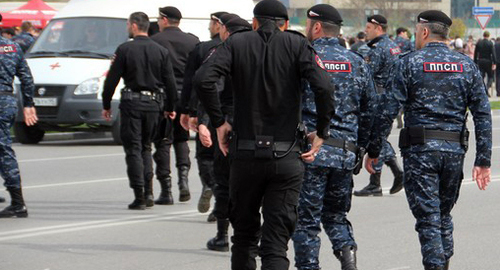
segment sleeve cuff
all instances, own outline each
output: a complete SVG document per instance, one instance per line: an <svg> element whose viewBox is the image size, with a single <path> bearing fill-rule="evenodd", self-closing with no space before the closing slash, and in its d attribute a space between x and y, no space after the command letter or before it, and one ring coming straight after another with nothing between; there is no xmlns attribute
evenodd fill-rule
<svg viewBox="0 0 500 270"><path fill-rule="evenodd" d="M491 167L491 161L487 160L484 160L476 159L474 165L474 166L481 167Z"/></svg>

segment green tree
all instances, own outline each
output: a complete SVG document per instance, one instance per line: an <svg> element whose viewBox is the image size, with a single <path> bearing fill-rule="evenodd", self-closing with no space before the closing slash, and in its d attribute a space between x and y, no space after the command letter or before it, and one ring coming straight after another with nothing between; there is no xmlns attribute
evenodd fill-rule
<svg viewBox="0 0 500 270"><path fill-rule="evenodd" d="M450 32L449 34L450 38L455 38L456 36L463 37L464 37L467 28L465 24L462 19L456 18L452 20L452 25L450 28Z"/></svg>

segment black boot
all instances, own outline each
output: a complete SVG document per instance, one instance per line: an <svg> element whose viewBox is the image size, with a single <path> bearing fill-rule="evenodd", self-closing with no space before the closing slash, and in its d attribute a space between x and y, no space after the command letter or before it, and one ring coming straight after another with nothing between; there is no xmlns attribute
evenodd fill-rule
<svg viewBox="0 0 500 270"><path fill-rule="evenodd" d="M210 250L225 252L229 251L228 232L229 220L227 219L218 219L217 222L217 236L211 239L207 242L207 248Z"/></svg>
<svg viewBox="0 0 500 270"><path fill-rule="evenodd" d="M172 194L171 189L171 177L168 177L164 179L158 179L160 183L162 189L159 197L154 203L160 205L173 205L174 203Z"/></svg>
<svg viewBox="0 0 500 270"><path fill-rule="evenodd" d="M0 197L0 203L1 203L5 202L5 198L4 197Z"/></svg>
<svg viewBox="0 0 500 270"><path fill-rule="evenodd" d="M428 270L444 270L447 268L441 267L426 267L423 269Z"/></svg>
<svg viewBox="0 0 500 270"><path fill-rule="evenodd" d="M370 183L364 188L362 190L356 191L353 194L356 196L382 196L382 189L380 185L380 181L381 173L379 172L380 173L371 174L370 177Z"/></svg>
<svg viewBox="0 0 500 270"><path fill-rule="evenodd" d="M213 211L208 215L207 220L207 222L216 222L217 220L216 216L215 216Z"/></svg>
<svg viewBox="0 0 500 270"><path fill-rule="evenodd" d="M178 178L179 194L179 201L181 202L185 202L190 200L190 194L188 184L188 179L189 167L187 166L182 166L178 168L178 172L179 180Z"/></svg>
<svg viewBox="0 0 500 270"><path fill-rule="evenodd" d="M152 177L148 180L146 180L144 190L145 201L146 207L153 207L154 205L153 185Z"/></svg>
<svg viewBox="0 0 500 270"><path fill-rule="evenodd" d="M341 269L344 270L357 270L356 261L356 247L348 246L344 246L341 250L337 250L333 252L337 258L341 263Z"/></svg>
<svg viewBox="0 0 500 270"><path fill-rule="evenodd" d="M144 210L146 209L146 205L143 188L134 188L134 194L135 198L133 202L132 203L128 205L128 209L133 210Z"/></svg>
<svg viewBox="0 0 500 270"><path fill-rule="evenodd" d="M11 205L10 205L1 211L0 212L0 218L19 217L28 217L28 212L26 207L24 201L21 188L9 188L8 191L10 193L11 199Z"/></svg>
<svg viewBox="0 0 500 270"><path fill-rule="evenodd" d="M394 181L393 185L390 190L390 194L394 194L402 190L403 186L403 182L404 174L399 165L396 158L395 158L386 162L385 164L390 167L391 170L394 176Z"/></svg>
<svg viewBox="0 0 500 270"><path fill-rule="evenodd" d="M202 191L200 198L198 202L198 211L201 213L207 213L210 208L210 201L213 194L213 193L212 189L207 186L203 186Z"/></svg>

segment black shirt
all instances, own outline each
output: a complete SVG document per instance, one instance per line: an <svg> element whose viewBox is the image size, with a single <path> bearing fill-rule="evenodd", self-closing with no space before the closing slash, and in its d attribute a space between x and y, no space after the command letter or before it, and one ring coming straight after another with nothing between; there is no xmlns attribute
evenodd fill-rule
<svg viewBox="0 0 500 270"><path fill-rule="evenodd" d="M181 113L187 114L189 113L192 117L196 116L196 109L198 105L198 100L195 91L192 91L193 87L192 83L194 75L208 55L211 50L222 42L218 34L209 41L199 43L189 54L188 60L185 71L184 78L183 87L181 95Z"/></svg>
<svg viewBox="0 0 500 270"><path fill-rule="evenodd" d="M295 132L301 116L302 79L308 80L314 92L318 115L317 128L318 136L322 138L328 138L329 122L334 109L333 98L333 89L323 64L309 43L301 34L288 32L281 32L273 22L264 23L257 31L245 32L230 36L211 56L197 72L194 82L199 98L210 117L212 125L216 128L222 125L225 120L221 108L215 83L223 76L230 75L234 94L234 130L240 139L254 140L256 135L273 136L275 141L293 141L295 137Z"/></svg>
<svg viewBox="0 0 500 270"><path fill-rule="evenodd" d="M496 61L495 52L493 44L489 39L481 39L476 45L476 47L474 53L474 62L478 63L478 60L486 60L491 62L494 64Z"/></svg>
<svg viewBox="0 0 500 270"><path fill-rule="evenodd" d="M107 110L111 108L111 100L117 86L121 77L123 77L126 88L135 92L146 91L158 92L160 88L164 90L166 94L166 98L163 110L171 113L174 109L174 105L177 98L174 75L168 50L164 48L146 36L136 36L133 41L126 42L120 45L117 49L106 79L104 83L104 89L102 94L103 102L103 108ZM120 105L120 108L124 108L140 110L153 111L161 110L156 101L132 102L123 100Z"/></svg>
<svg viewBox="0 0 500 270"><path fill-rule="evenodd" d="M191 34L183 32L180 28L176 27L166 27L163 31L152 36L151 39L155 41L159 44L166 48L170 53L171 60L176 81L176 85L179 95L183 86L184 73L187 60L189 54L200 41L197 37Z"/></svg>

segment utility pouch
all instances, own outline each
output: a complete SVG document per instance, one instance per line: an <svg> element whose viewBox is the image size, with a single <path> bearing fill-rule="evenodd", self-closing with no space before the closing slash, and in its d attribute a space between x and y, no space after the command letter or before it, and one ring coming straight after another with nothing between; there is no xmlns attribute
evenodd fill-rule
<svg viewBox="0 0 500 270"><path fill-rule="evenodd" d="M408 142L412 145L419 144L425 144L426 139L425 132L425 127L423 126L415 126L413 127L409 127L408 130L409 137L410 141Z"/></svg>
<svg viewBox="0 0 500 270"><path fill-rule="evenodd" d="M237 151L237 136L235 132L231 131L229 134L228 141L229 139L229 154L235 154Z"/></svg>
<svg viewBox="0 0 500 270"><path fill-rule="evenodd" d="M463 128L465 129L461 132L460 141L460 142L465 151L467 151L469 143L468 144L469 136L470 133L467 128Z"/></svg>
<svg viewBox="0 0 500 270"><path fill-rule="evenodd" d="M358 175L360 172L362 168L363 164L364 155L366 154L366 149L362 147L359 147L356 157L357 157L356 165L353 170L353 174L356 175Z"/></svg>
<svg viewBox="0 0 500 270"><path fill-rule="evenodd" d="M299 123L296 133L296 139L299 145L301 154L302 153L304 153L308 151L308 134L306 125L303 123Z"/></svg>
<svg viewBox="0 0 500 270"><path fill-rule="evenodd" d="M406 148L410 146L410 140L408 132L408 128L405 128L401 129L399 137L399 147L402 148Z"/></svg>
<svg viewBox="0 0 500 270"><path fill-rule="evenodd" d="M265 136L259 135L261 136L256 136L255 141L255 149L254 154L255 158L260 159L273 159L274 137L272 136Z"/></svg>

